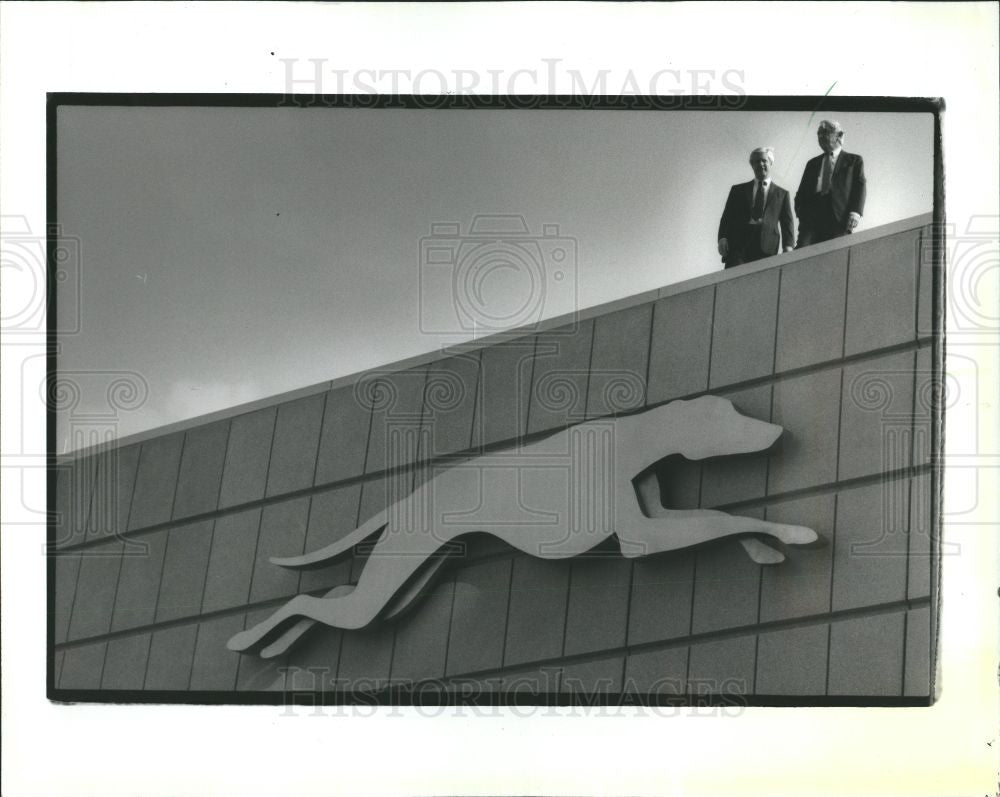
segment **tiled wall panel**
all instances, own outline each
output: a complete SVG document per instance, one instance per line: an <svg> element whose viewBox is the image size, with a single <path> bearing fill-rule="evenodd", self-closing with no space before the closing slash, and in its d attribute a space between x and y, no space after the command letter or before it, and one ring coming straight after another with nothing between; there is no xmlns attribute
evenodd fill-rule
<svg viewBox="0 0 1000 797"><path fill-rule="evenodd" d="M645 402L650 330L653 304L644 304L595 319L586 410L588 418L602 417L641 407Z"/></svg>
<svg viewBox="0 0 1000 797"><path fill-rule="evenodd" d="M176 494L174 499L173 518L180 518L214 511L217 507L229 433L230 422L228 420L190 430L185 434Z"/></svg>
<svg viewBox="0 0 1000 797"><path fill-rule="evenodd" d="M915 323L917 303L917 279L919 272L920 230L916 229L863 243L851 248L848 285L845 352L847 356L912 341L915 337Z"/></svg>
<svg viewBox="0 0 1000 797"><path fill-rule="evenodd" d="M659 299L655 304L650 349L647 403L652 404L707 390L712 334L713 310L715 298L715 287L711 286Z"/></svg>
<svg viewBox="0 0 1000 797"><path fill-rule="evenodd" d="M528 432L547 431L581 421L585 418L590 360L592 345L594 322L588 320L575 325L540 334L537 339L529 407Z"/></svg>
<svg viewBox="0 0 1000 797"><path fill-rule="evenodd" d="M152 439L142 444L128 524L130 530L166 522L171 518L175 491L184 438L184 434L173 434L165 437Z"/></svg>

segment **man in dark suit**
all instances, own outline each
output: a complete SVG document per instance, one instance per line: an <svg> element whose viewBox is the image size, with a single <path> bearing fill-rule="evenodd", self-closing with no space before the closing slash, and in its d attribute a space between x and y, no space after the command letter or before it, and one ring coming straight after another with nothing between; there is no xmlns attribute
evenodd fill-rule
<svg viewBox="0 0 1000 797"><path fill-rule="evenodd" d="M862 156L842 151L844 132L838 122L825 120L820 123L817 133L818 141L823 154L808 161L795 197L795 210L799 220L798 248L852 233L860 222L863 215L866 195L866 181Z"/></svg>
<svg viewBox="0 0 1000 797"><path fill-rule="evenodd" d="M773 148L761 146L752 152L749 161L756 177L753 181L732 186L721 218L718 235L718 250L727 269L776 254L780 251L792 251L794 241L792 208L789 193L771 181L770 173L773 163Z"/></svg>

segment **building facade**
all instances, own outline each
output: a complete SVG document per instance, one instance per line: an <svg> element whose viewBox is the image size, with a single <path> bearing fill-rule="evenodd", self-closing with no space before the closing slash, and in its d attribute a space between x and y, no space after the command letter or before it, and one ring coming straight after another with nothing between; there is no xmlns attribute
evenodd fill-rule
<svg viewBox="0 0 1000 797"><path fill-rule="evenodd" d="M938 478L933 466L941 364L936 358L931 216L919 217L652 292L528 330L485 341L146 435L60 461L53 482L55 522L51 529L49 694L53 699L279 701L291 689L338 701L374 694L389 700L697 699L725 696L750 702L928 703L933 693L937 576L935 537ZM674 509L703 508L811 527L824 544L787 550L782 564L757 565L734 538L650 557L626 558L611 544L588 555L559 561L533 557L483 534L466 537L406 609L357 631L315 627L285 655L273 660L230 651L226 642L300 593L320 594L357 580L368 552L364 545L327 567L300 572L275 567L268 558L312 552L340 538L444 467L579 424L708 394L729 398L742 414L784 427L779 444L763 453L696 462L670 456L635 482L641 498Z"/></svg>

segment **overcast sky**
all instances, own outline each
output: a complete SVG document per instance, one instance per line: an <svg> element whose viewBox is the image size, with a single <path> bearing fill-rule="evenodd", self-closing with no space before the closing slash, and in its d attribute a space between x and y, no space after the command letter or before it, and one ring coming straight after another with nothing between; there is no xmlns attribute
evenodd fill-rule
<svg viewBox="0 0 1000 797"><path fill-rule="evenodd" d="M747 155L758 144L775 147L774 181L794 193L806 161L819 153L814 130L822 116L803 112L691 112L60 107L58 114L58 217L66 234L80 237L83 274L81 332L61 337L61 371L131 371L141 374L150 388L145 406L121 415L117 433L125 435L371 368L483 334L456 312L482 299L491 314L520 322L606 302L720 269L715 234L729 186L752 178ZM846 132L845 150L865 156L868 202L862 230L932 210L932 115L838 113ZM530 233L476 250L461 247L452 229L431 226L451 223L464 235L476 214L523 216ZM453 297L455 268L475 279L480 295ZM88 387L77 411L106 407L105 393ZM544 294L528 287L532 263L543 262ZM65 423L56 450L64 450Z"/></svg>

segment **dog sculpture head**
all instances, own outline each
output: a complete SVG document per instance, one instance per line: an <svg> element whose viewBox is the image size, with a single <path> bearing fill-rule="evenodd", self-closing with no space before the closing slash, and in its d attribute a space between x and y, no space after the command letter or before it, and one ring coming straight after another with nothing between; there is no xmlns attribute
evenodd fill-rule
<svg viewBox="0 0 1000 797"><path fill-rule="evenodd" d="M749 453L767 450L781 435L783 430L780 426L746 416L737 411L730 400L721 397L706 395L691 400L670 402L649 411L652 417L644 418L643 423L647 433L656 437L670 437L671 442L662 442L662 449L682 454L689 459L701 459L718 456Z"/></svg>

